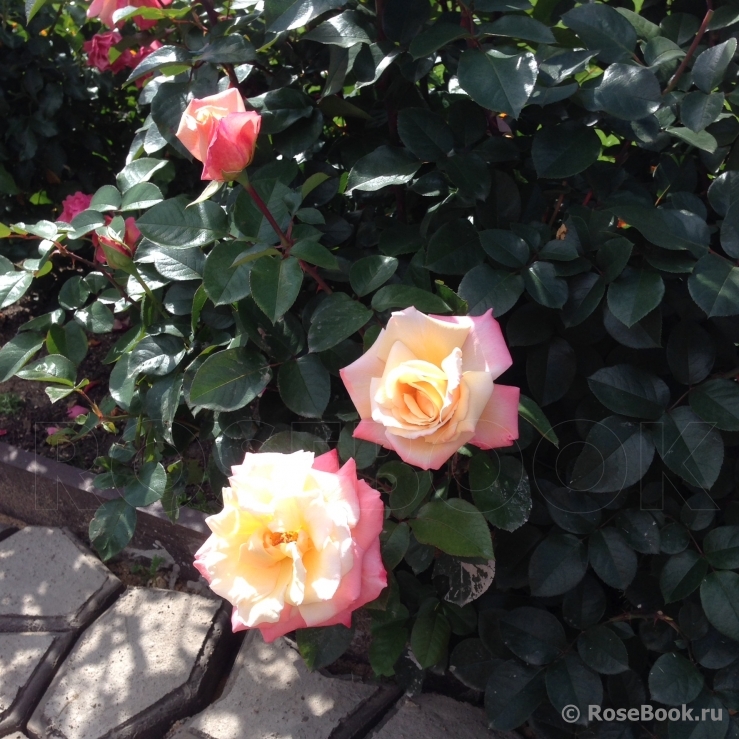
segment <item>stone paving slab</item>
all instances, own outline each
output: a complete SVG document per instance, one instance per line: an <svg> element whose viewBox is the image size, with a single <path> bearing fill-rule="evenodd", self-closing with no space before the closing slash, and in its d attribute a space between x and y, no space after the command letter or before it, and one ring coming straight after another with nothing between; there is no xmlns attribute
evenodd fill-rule
<svg viewBox="0 0 739 739"><path fill-rule="evenodd" d="M201 708L208 693L215 688L214 673L233 647L230 639L229 614L220 602L180 592L142 588L128 590L81 635L30 719L27 732L32 739L45 739L50 736L60 739L161 739L173 721Z"/></svg>
<svg viewBox="0 0 739 739"><path fill-rule="evenodd" d="M354 681L328 677L307 669L297 651L284 638L265 645L259 632L253 630L245 639L222 696L204 711L187 722L172 735L171 739L301 739L328 739L355 712L381 692L378 687Z"/></svg>
<svg viewBox="0 0 739 739"><path fill-rule="evenodd" d="M423 694L415 697L403 699L397 707L370 736L370 739L448 739L452 737L463 737L467 739L522 739L515 733L490 730L484 710L442 695L432 694Z"/></svg>
<svg viewBox="0 0 739 739"><path fill-rule="evenodd" d="M24 734L20 732L16 732L12 734L5 737L4 739L28 739L28 737Z"/></svg>
<svg viewBox="0 0 739 739"><path fill-rule="evenodd" d="M63 529L29 526L0 541L0 632L59 631L81 628L114 598L123 585L100 561Z"/></svg>
<svg viewBox="0 0 739 739"><path fill-rule="evenodd" d="M16 531L16 528L8 524L3 524L5 523L0 522L0 541L6 538Z"/></svg>

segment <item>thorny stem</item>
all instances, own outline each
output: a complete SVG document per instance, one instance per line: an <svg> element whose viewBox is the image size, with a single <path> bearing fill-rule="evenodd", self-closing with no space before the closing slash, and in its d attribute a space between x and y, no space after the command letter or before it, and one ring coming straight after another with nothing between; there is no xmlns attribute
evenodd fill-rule
<svg viewBox="0 0 739 739"><path fill-rule="evenodd" d="M662 94L665 95L672 91L685 71L690 60L694 54L715 12L709 7L692 43L678 68Z"/></svg>
<svg viewBox="0 0 739 739"><path fill-rule="evenodd" d="M294 243L291 233L285 234L282 230L267 206L244 174L237 180L244 188L253 200L256 206L268 221L279 238L284 255L288 256ZM317 284L319 288L329 295L333 293L330 287L320 275L315 267L299 259L299 264L304 273L308 274Z"/></svg>
<svg viewBox="0 0 739 739"><path fill-rule="evenodd" d="M565 195L565 192L562 192L559 196L553 212L548 224L550 228L553 226L559 213L563 203Z"/></svg>

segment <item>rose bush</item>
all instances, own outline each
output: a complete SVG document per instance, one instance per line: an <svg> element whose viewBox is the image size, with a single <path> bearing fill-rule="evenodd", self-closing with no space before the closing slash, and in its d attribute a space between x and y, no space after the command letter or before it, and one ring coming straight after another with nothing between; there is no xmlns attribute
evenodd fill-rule
<svg viewBox="0 0 739 739"><path fill-rule="evenodd" d="M309 667L322 667L343 653L358 623L369 623L371 668L416 691L429 671L445 670L483 697L489 721L497 729L528 728L551 739L582 734L590 704L615 709L647 703L723 709L721 722L643 722L649 735L725 739L735 731L739 675L739 508L736 501L739 418L739 210L738 15L731 2L603 2L372 0L196 4L96 5L121 36L108 56L161 44L124 77L85 68L100 90L120 86L118 113L131 129L113 178L79 185L61 168L68 189L55 191L46 218L4 219L0 307L17 302L47 270L68 266L55 310L34 318L0 352L0 380L13 375L45 383L50 401L85 407L66 439L104 428L112 444L97 461L97 485L121 493L99 508L90 526L91 541L105 559L115 555L133 536L138 509L158 501L174 521L199 483L209 491L214 537L197 559L214 587L236 605L238 622L274 635L292 626ZM345 625L371 592L341 590L360 570L338 554L316 564L298 525L273 525L282 493L323 512L327 546L363 545L365 533L328 500L336 478L312 498L298 493L319 477L303 455L293 483L270 488L257 517L249 513L260 499L232 468L299 452L320 456L336 450L345 477L379 493L383 506L380 554L388 585ZM105 361L111 368L108 396L94 403L79 368L79 341L120 328ZM24 131L49 131L53 84L6 134L5 171L22 172ZM239 560L247 530L270 572L260 581L252 559ZM62 199L75 190L94 194L85 209L67 221ZM587 735L642 734L636 725L591 722ZM31 101L39 82L20 76L21 99ZM560 716L566 705L581 709L580 723L568 724ZM32 23L59 6L38 1ZM84 38L113 30L90 20Z"/></svg>

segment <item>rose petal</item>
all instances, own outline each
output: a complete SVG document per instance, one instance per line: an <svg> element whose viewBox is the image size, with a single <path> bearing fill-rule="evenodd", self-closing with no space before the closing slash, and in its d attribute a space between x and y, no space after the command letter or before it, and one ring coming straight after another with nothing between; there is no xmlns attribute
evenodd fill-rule
<svg viewBox="0 0 739 739"><path fill-rule="evenodd" d="M257 113L252 111L241 113L231 113L217 121L211 133L201 179L206 180L227 181L232 179L250 164L253 158L262 117Z"/></svg>
<svg viewBox="0 0 739 739"><path fill-rule="evenodd" d="M365 420L371 418L370 383L373 377L382 377L386 361L377 356L378 346L384 345L384 338L385 330L383 329L374 343L365 354L346 367L340 370L340 376L361 418Z"/></svg>
<svg viewBox="0 0 739 739"><path fill-rule="evenodd" d="M377 444L389 449L393 448L387 439L385 427L383 425L372 420L361 420L353 432L353 437Z"/></svg>
<svg viewBox="0 0 739 739"><path fill-rule="evenodd" d="M332 473L337 473L340 468L338 453L337 449L332 449L332 450L316 457L313 462L312 468L316 470Z"/></svg>
<svg viewBox="0 0 739 739"><path fill-rule="evenodd" d="M492 310L488 310L485 314L478 316L434 316L440 321L462 325L471 325L471 330L462 348L463 356L463 371L484 371L489 372L493 381L509 368L512 364L512 358L504 339L500 325L492 316Z"/></svg>
<svg viewBox="0 0 739 739"><path fill-rule="evenodd" d="M387 438L393 448L403 461L424 470L433 469L438 469L463 446L470 441L474 434L468 431L467 433L462 433L453 441L445 443L429 443L422 438L418 439L409 439L388 433Z"/></svg>
<svg viewBox="0 0 739 739"><path fill-rule="evenodd" d="M518 412L520 391L517 387L495 384L491 396L480 417L471 443L482 449L487 449L511 446L519 437L519 420Z"/></svg>

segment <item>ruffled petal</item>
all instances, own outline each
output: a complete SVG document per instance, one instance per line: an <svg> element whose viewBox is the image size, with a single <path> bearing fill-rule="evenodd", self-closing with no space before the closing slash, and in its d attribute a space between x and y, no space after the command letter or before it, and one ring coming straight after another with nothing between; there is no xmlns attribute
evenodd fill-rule
<svg viewBox="0 0 739 739"><path fill-rule="evenodd" d="M416 439L409 439L388 433L387 437L396 452L404 462L424 470L438 469L463 446L471 440L474 435L472 432L460 433L454 441L443 443L429 443L422 438Z"/></svg>
<svg viewBox="0 0 739 739"><path fill-rule="evenodd" d="M385 368L385 361L380 359L377 354L377 348L384 343L385 330L383 329L374 344L360 357L351 364L340 370L340 376L361 418L365 420L371 418L370 385L372 378L378 378L382 376Z"/></svg>
<svg viewBox="0 0 739 739"><path fill-rule="evenodd" d="M337 449L333 449L319 456L314 459L312 467L313 469L329 473L337 473L340 468L338 453Z"/></svg>
<svg viewBox="0 0 739 739"><path fill-rule="evenodd" d="M261 122L261 117L257 112L230 113L216 122L209 139L202 176L203 180L228 181L233 179L250 164L253 158Z"/></svg>
<svg viewBox="0 0 739 739"><path fill-rule="evenodd" d="M361 420L353 432L353 437L359 439L371 442L382 446L388 449L393 449L387 438L385 428L383 425L372 420Z"/></svg>
<svg viewBox="0 0 739 739"><path fill-rule="evenodd" d="M519 417L518 412L520 391L517 387L495 384L490 398L477 424L471 443L482 449L487 449L511 446L519 437Z"/></svg>

